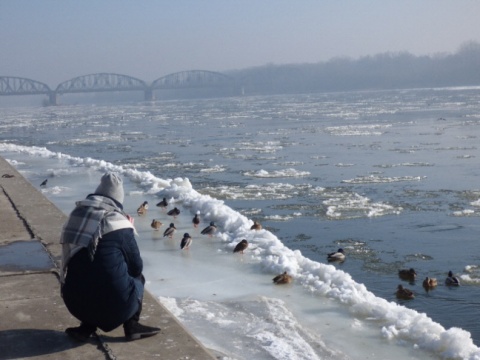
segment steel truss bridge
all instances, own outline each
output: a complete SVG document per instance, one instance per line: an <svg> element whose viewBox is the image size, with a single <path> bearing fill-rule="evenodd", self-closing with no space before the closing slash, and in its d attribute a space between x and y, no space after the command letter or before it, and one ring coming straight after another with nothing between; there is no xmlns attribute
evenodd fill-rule
<svg viewBox="0 0 480 360"><path fill-rule="evenodd" d="M57 105L57 96L72 93L112 92L125 91L143 91L147 102L155 99L154 90L182 89L203 88L229 88L235 90L237 86L234 79L226 75L216 72L201 70L189 70L170 74L159 78L148 84L144 81L130 76L112 73L102 73L92 74L76 77L61 83L53 90L47 85L41 82L26 78L5 76L0 76L0 96L19 95L47 95L49 99L49 105Z"/></svg>

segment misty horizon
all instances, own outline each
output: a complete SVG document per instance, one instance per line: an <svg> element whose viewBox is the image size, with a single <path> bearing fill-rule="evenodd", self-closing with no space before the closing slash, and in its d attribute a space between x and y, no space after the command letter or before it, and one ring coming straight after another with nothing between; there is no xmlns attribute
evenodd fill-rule
<svg viewBox="0 0 480 360"><path fill-rule="evenodd" d="M463 43L480 41L478 26L479 2L456 2L437 0L391 2L359 2L348 0L340 3L303 0L294 3L286 0L244 1L239 4L213 0L203 4L189 0L167 3L149 0L140 3L108 0L100 2L88 0L80 2L47 0L40 2L18 0L0 2L0 42L4 50L0 62L0 75L23 77L45 83L51 86L79 76L104 72L122 74L149 81L165 75L187 70L207 70L225 73L270 65L303 64L318 64L337 59L359 59L377 54L391 54L408 53L414 56L447 56L459 50Z"/></svg>
<svg viewBox="0 0 480 360"><path fill-rule="evenodd" d="M228 81L224 84L212 86L206 83L197 85L191 83L178 87L173 84L163 89L153 87L156 81L176 75L169 74L151 81L133 78L143 88L135 90L123 90L115 88L115 84L131 76L127 74L102 73L83 75L67 80L54 87L47 85L56 95L50 95L50 101L42 100L43 105L51 105L90 102L113 102L162 100L196 98L208 98L245 95L264 95L369 90L403 89L410 88L466 86L480 86L480 80L480 43L470 42L462 45L458 52L449 55L423 56L415 56L406 52L394 54L388 53L362 57L356 60L345 58L337 58L314 64L288 64L280 65L270 64L227 72L222 74ZM0 92L7 91L20 85L8 81L8 77L0 77ZM209 70L204 72L198 71L182 71L183 78L202 76L216 73ZM72 94L84 87L87 93L82 95ZM22 101L4 101L0 100L0 104L17 103L21 105ZM76 83L80 85L72 91L67 90ZM107 84L107 89L99 88L100 84ZM86 84L98 84L89 88ZM61 100L57 102L57 95L61 95Z"/></svg>
<svg viewBox="0 0 480 360"><path fill-rule="evenodd" d="M40 82L46 84L52 91L60 84L78 77L81 77L96 74L115 74L128 76L139 80L144 81L148 84L165 76L186 71L209 71L231 76L236 76L233 74L249 71L256 70L268 67L287 67L324 65L338 61L355 63L374 58L385 57L393 58L401 56L405 56L413 58L428 58L433 60L445 58L449 56L453 56L468 48L480 49L480 43L473 41L466 41L459 45L457 51L450 53L446 53L446 52L427 55L416 56L407 51L395 52L388 52L365 55L356 58L345 56L336 56L326 60L313 63L304 62L302 63L281 63L269 62L264 64L242 68L225 70L211 69L212 68L204 69L197 68L187 69L183 69L173 73L166 74L162 74L152 79L146 79L137 77L131 74L125 73L111 72L106 69L88 74L79 74L63 80L56 84L53 84L33 78L24 77L20 74L0 74L0 77L15 77L28 79Z"/></svg>

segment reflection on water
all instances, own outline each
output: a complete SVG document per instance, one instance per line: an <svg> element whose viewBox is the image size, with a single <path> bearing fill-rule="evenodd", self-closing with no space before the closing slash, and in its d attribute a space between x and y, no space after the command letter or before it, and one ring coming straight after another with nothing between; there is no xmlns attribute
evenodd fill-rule
<svg viewBox="0 0 480 360"><path fill-rule="evenodd" d="M2 246L2 250L0 253L0 271L14 271L37 270L48 270L54 267L52 260L48 255L45 249L39 240L33 240L29 241L16 241Z"/></svg>

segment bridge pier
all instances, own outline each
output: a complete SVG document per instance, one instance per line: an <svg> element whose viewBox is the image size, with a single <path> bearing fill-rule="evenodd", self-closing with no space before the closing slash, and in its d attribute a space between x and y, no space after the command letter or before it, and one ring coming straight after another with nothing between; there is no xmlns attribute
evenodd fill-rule
<svg viewBox="0 0 480 360"><path fill-rule="evenodd" d="M57 104L57 93L55 91L51 91L49 94L49 100L48 105L51 106L56 106Z"/></svg>
<svg viewBox="0 0 480 360"><path fill-rule="evenodd" d="M153 89L149 87L150 88L145 89L144 96L144 100L147 101L151 101L155 100Z"/></svg>

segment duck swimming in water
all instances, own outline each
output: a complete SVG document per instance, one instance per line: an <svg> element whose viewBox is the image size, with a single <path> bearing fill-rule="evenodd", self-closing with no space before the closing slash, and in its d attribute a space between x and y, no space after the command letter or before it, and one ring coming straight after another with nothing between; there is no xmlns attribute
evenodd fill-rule
<svg viewBox="0 0 480 360"><path fill-rule="evenodd" d="M175 233L176 229L174 223L170 223L169 227L165 230L163 236L166 237L172 238L174 233Z"/></svg>
<svg viewBox="0 0 480 360"><path fill-rule="evenodd" d="M204 235L209 235L211 237L216 232L217 228L213 221L211 222L210 222L209 226L208 226L201 231L201 234Z"/></svg>
<svg viewBox="0 0 480 360"><path fill-rule="evenodd" d="M460 286L460 282L458 278L453 275L452 271L449 271L448 273L448 277L446 278L445 283L448 286Z"/></svg>
<svg viewBox="0 0 480 360"><path fill-rule="evenodd" d="M404 280L413 281L415 280L417 275L416 271L412 268L408 269L403 269L399 270L398 274L400 278Z"/></svg>
<svg viewBox="0 0 480 360"><path fill-rule="evenodd" d="M148 207L148 202L146 201L144 201L137 210L137 214L139 215L143 215L147 213Z"/></svg>
<svg viewBox="0 0 480 360"><path fill-rule="evenodd" d="M182 238L180 247L183 251L183 249L188 249L192 243L192 239L190 235L187 233L185 233L183 238Z"/></svg>
<svg viewBox="0 0 480 360"><path fill-rule="evenodd" d="M402 285L398 285L396 293L397 298L407 300L414 299L414 295L412 291L408 289L403 287Z"/></svg>
<svg viewBox="0 0 480 360"><path fill-rule="evenodd" d="M243 254L245 249L248 247L248 241L245 239L244 239L238 243L235 248L234 247L233 253L241 252Z"/></svg>
<svg viewBox="0 0 480 360"><path fill-rule="evenodd" d="M285 272L276 276L272 279L274 284L278 285L283 284L287 284L292 282L292 276L287 273L287 271L285 271Z"/></svg>
<svg viewBox="0 0 480 360"><path fill-rule="evenodd" d="M334 261L344 261L345 259L345 254L343 249L341 248L340 248L335 252L329 253L327 256L327 260L331 262Z"/></svg>
<svg viewBox="0 0 480 360"><path fill-rule="evenodd" d="M428 277L427 276L423 282L423 287L427 289L430 289L436 287L438 283L437 280L438 279Z"/></svg>

